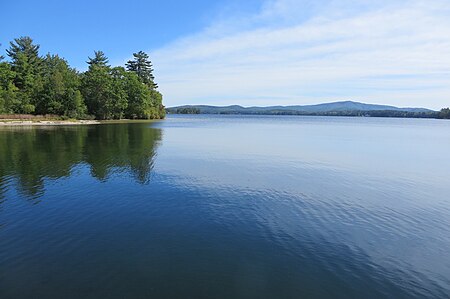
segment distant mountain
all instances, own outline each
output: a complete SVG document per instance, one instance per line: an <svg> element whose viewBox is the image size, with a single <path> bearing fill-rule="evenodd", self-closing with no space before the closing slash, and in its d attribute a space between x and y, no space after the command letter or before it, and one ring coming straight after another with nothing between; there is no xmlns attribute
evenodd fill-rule
<svg viewBox="0 0 450 299"><path fill-rule="evenodd" d="M278 115L282 114L295 115L337 115L360 116L382 116L377 114L383 112L391 115L387 116L414 117L426 117L437 112L423 108L401 108L393 106L368 104L351 101L336 102L313 105L280 106L258 107L243 107L238 105L226 106L191 105L180 106L167 108L167 113L198 114L274 114Z"/></svg>

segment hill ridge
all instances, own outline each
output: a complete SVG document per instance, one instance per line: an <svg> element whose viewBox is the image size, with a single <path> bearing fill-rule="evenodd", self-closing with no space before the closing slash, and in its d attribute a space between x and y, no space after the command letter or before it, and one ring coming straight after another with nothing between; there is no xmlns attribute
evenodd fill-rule
<svg viewBox="0 0 450 299"><path fill-rule="evenodd" d="M411 113L430 113L435 111L426 108L404 107L398 107L389 105L375 104L370 104L349 100L344 101L340 101L306 105L291 105L285 106L281 105L273 106L252 106L246 107L239 105L218 106L210 105L185 105L166 108L169 113L178 113L184 110L188 113L213 114L316 114L346 112L359 112L382 111L408 112Z"/></svg>

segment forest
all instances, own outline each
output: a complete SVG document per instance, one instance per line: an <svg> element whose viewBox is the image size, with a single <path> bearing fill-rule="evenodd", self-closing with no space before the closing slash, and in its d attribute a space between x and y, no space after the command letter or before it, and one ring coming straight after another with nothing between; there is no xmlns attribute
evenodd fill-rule
<svg viewBox="0 0 450 299"><path fill-rule="evenodd" d="M41 56L39 52L40 45L34 43L31 37L20 37L11 42L6 52L8 59L4 56L0 56L0 114L20 114L51 115L69 119L97 119L101 120L120 119L161 119L165 117L165 111L162 101L162 95L159 91L153 73L153 67L148 55L143 50L133 54L133 59L127 62L125 66L113 67L109 65L107 56L101 51L95 51L93 57L88 57L88 71L80 72L70 66L65 59L56 54L48 54Z"/></svg>
<svg viewBox="0 0 450 299"><path fill-rule="evenodd" d="M387 108L380 110L350 110L333 110L333 108L327 108L331 110L319 111L304 110L301 106L269 107L244 107L236 105L228 106L215 106L196 105L192 106L183 106L166 108L166 112L170 114L204 114L259 115L278 115L313 116L336 116L359 117L382 117L405 118L425 118L446 119L450 119L450 108L444 108L439 111L428 110L426 109L414 108L407 110L399 110L399 108L391 107L397 109L397 110ZM335 103L321 104L317 106L326 105L331 106L336 104L340 104L340 102ZM302 106L309 108L310 106Z"/></svg>

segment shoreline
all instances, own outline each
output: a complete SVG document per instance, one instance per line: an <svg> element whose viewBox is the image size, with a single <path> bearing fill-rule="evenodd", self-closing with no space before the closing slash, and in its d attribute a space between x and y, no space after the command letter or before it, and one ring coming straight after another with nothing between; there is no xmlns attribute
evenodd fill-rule
<svg viewBox="0 0 450 299"><path fill-rule="evenodd" d="M94 125L101 124L101 122L96 120L34 120L36 121L30 120L0 120L0 127L19 126L62 126L85 125Z"/></svg>
<svg viewBox="0 0 450 299"><path fill-rule="evenodd" d="M128 123L149 123L161 120L162 119L138 119L134 120L130 119L112 120L31 120L9 119L0 119L0 127L23 127L46 126L66 126L89 125L111 124Z"/></svg>

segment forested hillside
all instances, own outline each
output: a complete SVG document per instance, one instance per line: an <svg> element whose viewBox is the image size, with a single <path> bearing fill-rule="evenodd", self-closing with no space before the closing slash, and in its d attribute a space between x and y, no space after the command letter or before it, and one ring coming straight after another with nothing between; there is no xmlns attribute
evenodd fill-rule
<svg viewBox="0 0 450 299"><path fill-rule="evenodd" d="M165 110L172 114L231 114L254 115L286 115L327 116L382 117L411 118L431 118L450 119L450 112L449 108L445 108L439 111L435 111L423 108L403 108L392 106L368 104L350 101L326 103L313 105L277 106L259 107L255 106L251 107L243 107L238 105L226 106L189 105L174 107L170 107Z"/></svg>

